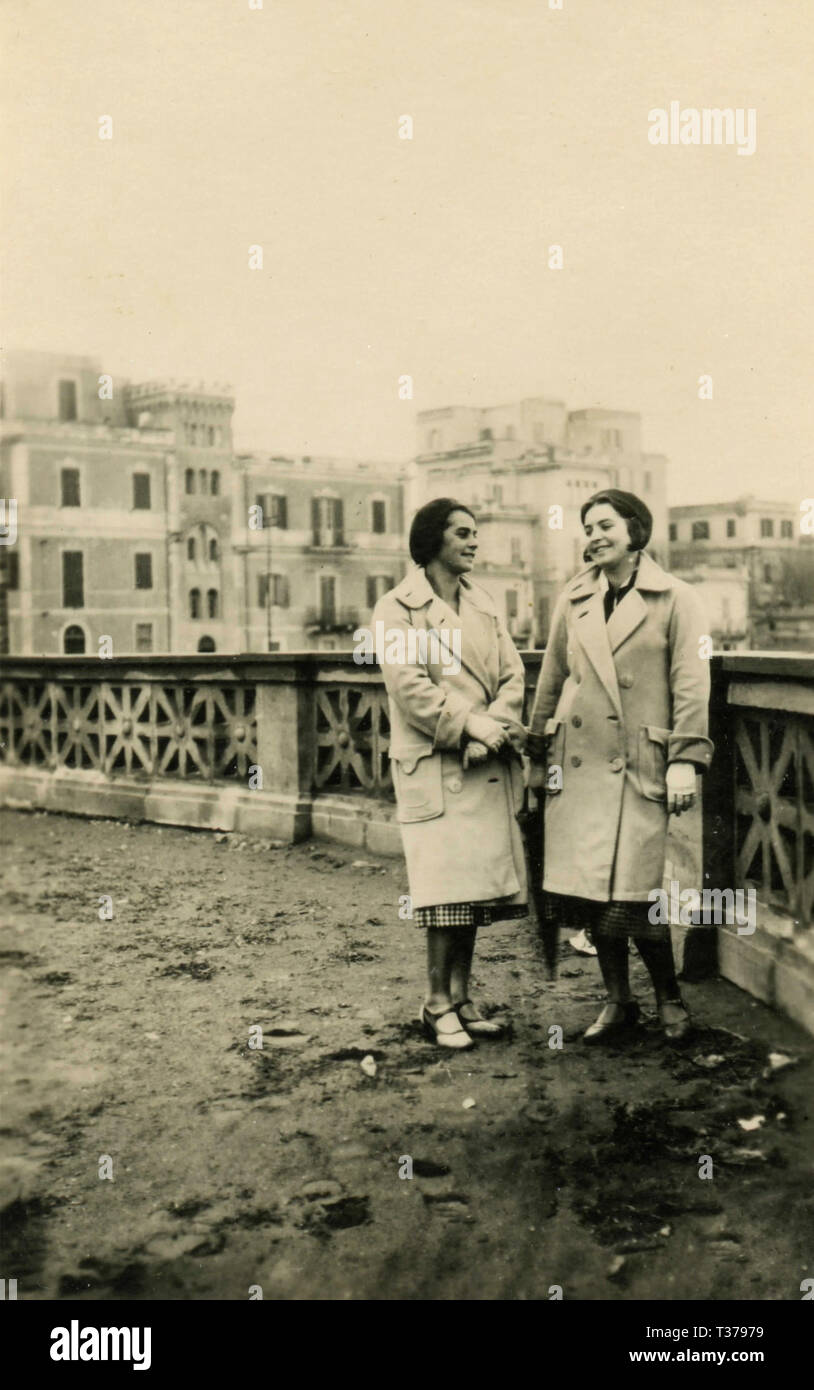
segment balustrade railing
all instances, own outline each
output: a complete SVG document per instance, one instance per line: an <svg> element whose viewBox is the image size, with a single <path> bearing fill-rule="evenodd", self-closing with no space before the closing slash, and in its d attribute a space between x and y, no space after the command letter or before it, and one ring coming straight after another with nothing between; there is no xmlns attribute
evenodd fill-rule
<svg viewBox="0 0 814 1390"><path fill-rule="evenodd" d="M189 807L194 786L210 788L210 813L227 788L247 797L260 790L272 824L286 797L297 811L288 828L298 835L310 832L308 805L321 796L341 796L371 803L366 813L392 819L393 792L388 759L389 729L387 699L377 666L357 666L349 653L270 654L266 656L122 657L108 661L87 657L6 657L0 687L0 795L23 803L25 775L37 777L39 792L29 785L32 799L59 805L58 796L43 797L43 778L53 775L62 788L92 776L97 787L92 813L100 814L100 786L184 783ZM756 890L759 900L800 928L810 926L814 909L814 657L740 653L712 658L711 732L717 753L704 784L705 884ZM534 687L541 653L523 652L529 691Z"/></svg>

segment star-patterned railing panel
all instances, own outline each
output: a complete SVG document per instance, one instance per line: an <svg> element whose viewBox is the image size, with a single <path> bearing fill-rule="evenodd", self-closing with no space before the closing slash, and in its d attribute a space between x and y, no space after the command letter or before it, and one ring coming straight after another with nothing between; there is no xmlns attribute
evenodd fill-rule
<svg viewBox="0 0 814 1390"><path fill-rule="evenodd" d="M814 902L814 731L811 720L791 713L751 709L736 711L734 721L735 769L734 806L737 887L755 887L760 899L806 926L811 925Z"/></svg>

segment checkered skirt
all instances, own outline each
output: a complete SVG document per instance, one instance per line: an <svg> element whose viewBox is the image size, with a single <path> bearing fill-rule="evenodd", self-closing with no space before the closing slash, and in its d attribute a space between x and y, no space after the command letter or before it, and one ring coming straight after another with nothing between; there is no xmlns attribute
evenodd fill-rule
<svg viewBox="0 0 814 1390"><path fill-rule="evenodd" d="M464 902L423 907L415 909L412 920L416 927L429 929L485 927L493 922L526 917L528 913L528 904L516 904L507 899L495 899L484 902Z"/></svg>
<svg viewBox="0 0 814 1390"><path fill-rule="evenodd" d="M671 940L668 924L654 923L649 920L648 913L653 905L649 902L605 901L591 900L575 896L544 892L544 906L546 925L558 927L569 934L584 930L590 939L598 936L616 938L636 937L659 941Z"/></svg>

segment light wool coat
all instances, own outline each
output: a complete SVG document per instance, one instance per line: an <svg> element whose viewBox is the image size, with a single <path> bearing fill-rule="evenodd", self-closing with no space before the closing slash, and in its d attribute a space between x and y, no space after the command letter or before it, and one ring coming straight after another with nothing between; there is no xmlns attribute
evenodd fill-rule
<svg viewBox="0 0 814 1390"><path fill-rule="evenodd" d="M381 621L384 631L404 633L405 642L385 641L380 664L389 698L391 730L390 755L412 907L508 898L517 903L526 901L525 859L516 814L522 803L522 774L518 760L494 756L478 767L463 770L461 746L465 722L470 712L487 713L509 726L521 726L524 694L524 666L490 596L479 586L461 577L459 615L435 594L422 567L415 566L400 584L381 598L373 611L373 629ZM457 627L461 633L461 669L457 674L440 662L398 660L398 647L410 652L406 639L410 629L449 634Z"/></svg>
<svg viewBox="0 0 814 1390"><path fill-rule="evenodd" d="M641 553L635 585L605 621L603 602L604 585L595 566L579 574L566 587L556 605L533 706L530 733L548 738L545 825L544 889L595 900L647 901L651 889L661 888L667 835L666 766L673 761L690 761L702 772L709 764L714 747L708 737L709 662L701 653L701 639L707 631L702 610L692 587L662 570L645 551Z"/></svg>

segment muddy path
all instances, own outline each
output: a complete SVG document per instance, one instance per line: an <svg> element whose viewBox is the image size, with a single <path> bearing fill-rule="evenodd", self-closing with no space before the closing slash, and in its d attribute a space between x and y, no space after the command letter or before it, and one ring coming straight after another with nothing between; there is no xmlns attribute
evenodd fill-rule
<svg viewBox="0 0 814 1390"><path fill-rule="evenodd" d="M461 1056L439 1055L414 1022L421 990L421 935L397 914L406 887L401 864L316 842L290 848L247 837L7 811L0 813L4 850L2 961L4 1010L1 1186L4 1266L22 1298L247 1299L258 1285L266 1299L541 1299L558 1285L569 1299L795 1299L814 1258L812 1039L722 980L685 987L700 1031L679 1053L662 1042L652 1022L624 1048L589 1050L579 1040L602 998L597 966L563 944L559 981L545 984L530 923L506 923L480 933L475 978L480 999L513 1019L513 1036ZM652 1003L638 963L632 976L645 1009ZM774 1071L771 1051L799 1060ZM551 1048L553 1024L564 1029L563 1048ZM714 1161L711 1179L698 1176L704 1155ZM113 918L99 918L109 896Z"/></svg>

